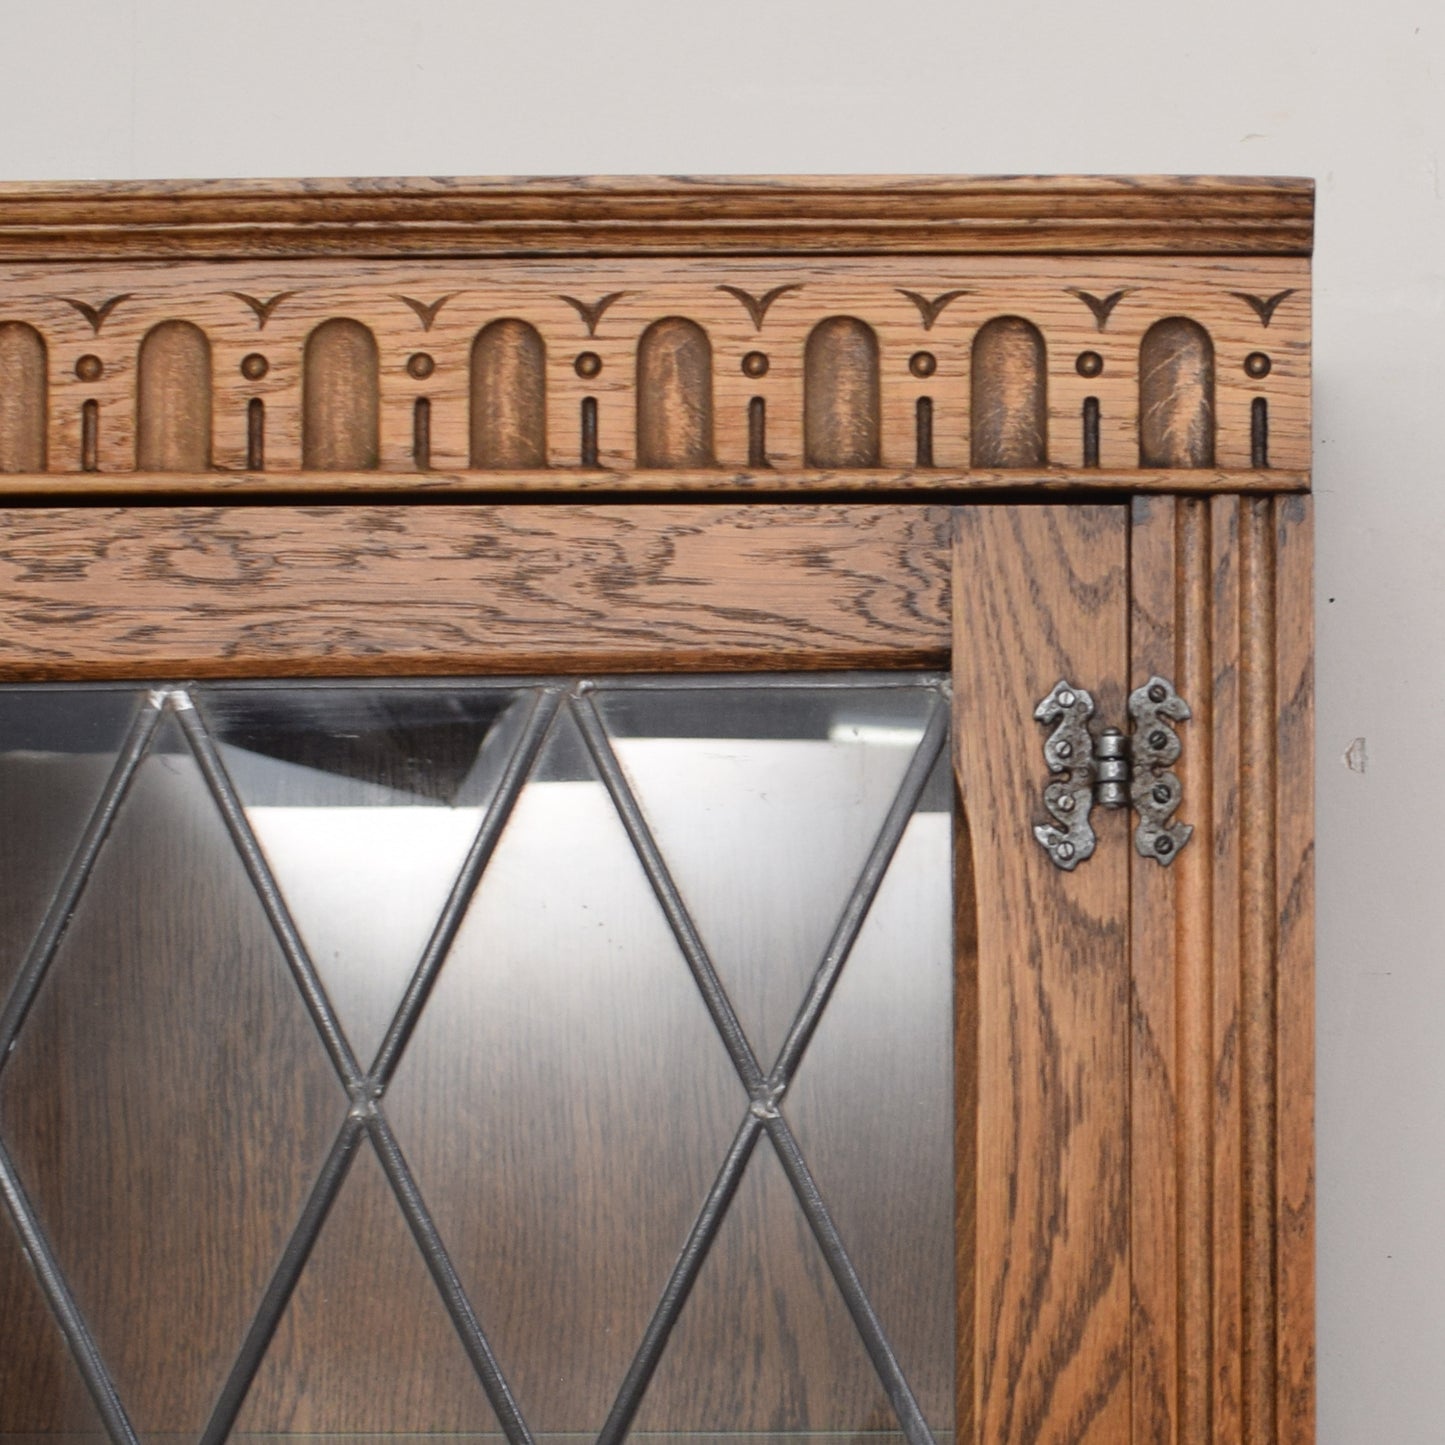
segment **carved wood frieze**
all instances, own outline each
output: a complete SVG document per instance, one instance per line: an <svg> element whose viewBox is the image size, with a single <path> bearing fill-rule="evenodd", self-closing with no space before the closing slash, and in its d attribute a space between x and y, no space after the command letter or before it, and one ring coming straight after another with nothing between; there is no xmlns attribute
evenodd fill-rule
<svg viewBox="0 0 1445 1445"><path fill-rule="evenodd" d="M1298 258L956 258L635 259L622 261L225 262L9 267L0 284L0 468L9 473L559 470L908 471L917 486L969 469L1213 469L1302 473L1309 467L1309 287L1306 261Z"/></svg>

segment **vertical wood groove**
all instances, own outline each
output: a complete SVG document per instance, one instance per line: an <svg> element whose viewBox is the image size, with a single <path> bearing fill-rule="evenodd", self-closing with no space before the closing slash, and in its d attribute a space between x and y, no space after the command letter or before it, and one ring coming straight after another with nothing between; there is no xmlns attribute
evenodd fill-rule
<svg viewBox="0 0 1445 1445"><path fill-rule="evenodd" d="M136 467L144 471L205 471L211 464L212 369L210 344L202 329L185 320L166 320L150 330L142 341L138 358L137 399Z"/></svg>
<svg viewBox="0 0 1445 1445"><path fill-rule="evenodd" d="M1208 817L1190 815L1197 831L1192 847L1178 859L1176 939L1179 1002L1176 1041L1179 1092L1178 1369L1180 1445L1209 1445L1213 1438L1210 1387L1214 1355L1211 1325L1213 1283L1211 1209L1213 1172L1211 1062L1215 1052L1211 978L1213 947L1212 830ZM1207 699L1212 685L1209 516L1206 504L1187 498L1175 502L1178 563L1175 608L1177 671L1175 681L1186 700ZM1208 799L1213 793L1213 741L1206 726L1185 729L1185 750L1178 769L1187 799Z"/></svg>
<svg viewBox="0 0 1445 1445"><path fill-rule="evenodd" d="M972 346L971 377L971 458L975 467L1020 468L1047 464L1046 348L1041 332L1030 322L1018 316L995 317L979 329Z"/></svg>
<svg viewBox="0 0 1445 1445"><path fill-rule="evenodd" d="M489 322L477 335L472 347L470 366L470 462L473 467L488 469L539 469L547 464L545 346L539 333L531 324L512 317Z"/></svg>
<svg viewBox="0 0 1445 1445"><path fill-rule="evenodd" d="M1240 568L1244 618L1240 699L1242 716L1240 784L1241 804L1241 1042L1243 1097L1243 1439L1246 1445L1272 1445L1275 1441L1275 1233L1274 1224L1276 1112L1275 1001L1276 928L1274 915L1276 838L1274 756L1276 718L1274 664L1275 619L1273 501L1264 498L1243 503L1240 530Z"/></svg>
<svg viewBox="0 0 1445 1445"><path fill-rule="evenodd" d="M47 348L36 328L20 322L0 322L0 473L42 472L46 468L47 398Z"/></svg>
<svg viewBox="0 0 1445 1445"><path fill-rule="evenodd" d="M354 320L336 317L317 326L307 338L304 357L302 442L303 466L319 470L368 470L377 467L379 454L379 362L377 344L369 328Z"/></svg>
<svg viewBox="0 0 1445 1445"><path fill-rule="evenodd" d="M1277 1439L1284 1445L1313 1445L1315 1437L1314 1155L1313 760L1312 536L1310 499L1293 498L1274 503L1275 604L1279 643L1275 660L1276 828L1274 916L1277 920L1276 1029L1276 1257L1275 1262Z"/></svg>
<svg viewBox="0 0 1445 1445"><path fill-rule="evenodd" d="M880 465L881 426L881 404L878 338L870 325L852 316L833 316L819 322L808 335L804 361L804 450L808 466L850 468Z"/></svg>
<svg viewBox="0 0 1445 1445"><path fill-rule="evenodd" d="M1312 731L1308 500L1137 498L1132 539L1132 667L1136 678L1168 666L1195 715L1181 730L1182 817L1196 834L1171 870L1135 862L1133 961L1136 1011L1131 1085L1135 1264L1135 1445L1310 1444L1313 1438L1313 1283L1311 819Z"/></svg>
<svg viewBox="0 0 1445 1445"><path fill-rule="evenodd" d="M1139 357L1139 422L1140 466L1198 468L1213 466L1215 454L1214 349L1208 332L1193 319L1176 316L1157 321L1143 336Z"/></svg>
<svg viewBox="0 0 1445 1445"><path fill-rule="evenodd" d="M1215 1440L1244 1441L1242 1354L1243 1235L1242 1160L1244 1122L1241 1067L1241 986L1240 770L1242 603L1239 570L1239 498L1221 497L1210 500L1210 622L1213 678L1211 692L1212 797L1200 800L1200 810L1211 817L1212 926L1211 1173L1210 1236L1212 1242L1211 1339L1213 1343L1210 1412Z"/></svg>
<svg viewBox="0 0 1445 1445"><path fill-rule="evenodd" d="M693 321L672 315L650 324L638 344L636 379L636 453L639 467L649 468L709 467L714 463L711 346L705 331Z"/></svg>

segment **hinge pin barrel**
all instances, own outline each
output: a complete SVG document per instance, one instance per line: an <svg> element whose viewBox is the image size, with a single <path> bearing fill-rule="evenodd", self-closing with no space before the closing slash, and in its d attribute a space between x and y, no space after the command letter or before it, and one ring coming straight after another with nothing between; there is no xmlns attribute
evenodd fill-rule
<svg viewBox="0 0 1445 1445"><path fill-rule="evenodd" d="M1110 727L1103 730L1095 744L1096 771L1095 799L1101 807L1112 809L1122 808L1128 804L1130 775L1128 739L1116 728Z"/></svg>

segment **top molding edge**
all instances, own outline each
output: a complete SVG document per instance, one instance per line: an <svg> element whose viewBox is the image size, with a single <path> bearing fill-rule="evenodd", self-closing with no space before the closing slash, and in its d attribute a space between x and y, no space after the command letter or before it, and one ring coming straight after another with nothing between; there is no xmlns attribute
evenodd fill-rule
<svg viewBox="0 0 1445 1445"><path fill-rule="evenodd" d="M1313 243L1314 183L1309 179L1256 177L1059 177L826 176L822 177L609 177L170 181L0 184L0 262L335 257L366 259L435 257L688 255L1065 254L1310 255Z"/></svg>

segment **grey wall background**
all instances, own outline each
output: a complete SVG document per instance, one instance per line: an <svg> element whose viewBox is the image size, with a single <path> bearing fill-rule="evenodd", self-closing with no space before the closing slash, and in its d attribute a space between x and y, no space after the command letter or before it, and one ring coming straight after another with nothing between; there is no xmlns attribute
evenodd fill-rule
<svg viewBox="0 0 1445 1445"><path fill-rule="evenodd" d="M1318 512L1319 1246L1320 1441L1325 1445L1440 1445L1445 1431L1445 870L1436 834L1445 826L1439 739L1445 728L1445 427L1445 9L1430 0L1254 0L947 3L943 0L510 0L250 0L222 5L209 0L0 0L0 178L695 172L1164 172L1309 174L1319 179L1316 309L1316 479ZM1351 771L1342 754L1361 737L1367 769Z"/></svg>

